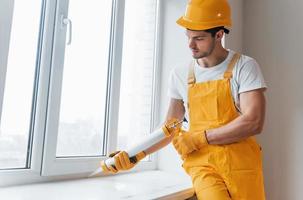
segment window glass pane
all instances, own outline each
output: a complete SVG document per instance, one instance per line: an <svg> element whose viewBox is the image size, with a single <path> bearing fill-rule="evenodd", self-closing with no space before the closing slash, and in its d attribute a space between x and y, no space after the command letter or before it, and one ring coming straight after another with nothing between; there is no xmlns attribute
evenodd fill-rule
<svg viewBox="0 0 303 200"><path fill-rule="evenodd" d="M58 139L57 150L57 157L66 156L91 156L103 154L102 150L103 146L104 119L105 111L106 90L108 66L109 40L111 16L111 0L93 0L79 1L74 0L69 2L69 17L72 22L72 41L71 45L66 46L62 92L60 110L60 115Z"/></svg>
<svg viewBox="0 0 303 200"><path fill-rule="evenodd" d="M156 22L156 0L126 0L125 3L124 39L121 78L119 113L118 136L118 149L126 149L142 140L142 137L150 132L150 128L153 88L153 72L155 32Z"/></svg>
<svg viewBox="0 0 303 200"><path fill-rule="evenodd" d="M25 1L21 0L15 0L14 4L12 24L11 34L9 46L8 60L5 85L4 92L2 110L0 132L0 168L25 168L26 166L29 137L29 131L31 116L33 89L35 74L36 63L37 45L39 33L39 29L41 6L41 1L33 0L29 0Z"/></svg>

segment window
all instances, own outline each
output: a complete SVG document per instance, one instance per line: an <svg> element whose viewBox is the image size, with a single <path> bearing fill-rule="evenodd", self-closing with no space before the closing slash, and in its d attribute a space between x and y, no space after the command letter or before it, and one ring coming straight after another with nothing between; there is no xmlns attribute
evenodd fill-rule
<svg viewBox="0 0 303 200"><path fill-rule="evenodd" d="M119 110L118 137L118 149L126 149L137 143L147 134L151 132L152 111L153 81L154 59L154 49L156 34L156 1L152 0L136 1L138 0L128 0L125 2L124 35L122 56L121 79ZM139 19L137 15L141 16Z"/></svg>
<svg viewBox="0 0 303 200"><path fill-rule="evenodd" d="M155 107L154 103L157 94L156 83L158 17L159 5L158 0L105 0L71 1L67 0L53 1L44 0L38 1L29 0L25 2L20 1L0 1L0 8L1 29L0 34L0 79L0 169L5 169L0 172L0 176L10 170L22 168L27 176L34 176L36 181L38 173L42 176L91 173L108 152L118 149L126 149L138 141L153 129L153 120ZM153 168L154 162L140 163L139 168ZM10 171L12 175L18 171Z"/></svg>
<svg viewBox="0 0 303 200"><path fill-rule="evenodd" d="M110 32L111 10L111 0L105 0L101 1L95 0L87 1L70 1L68 11L68 15L72 22L72 31L73 33L71 45L66 45L63 73L58 137L56 157L78 156L91 156L104 155L103 148L103 140L106 94L106 90L108 70L108 60Z"/></svg>
<svg viewBox="0 0 303 200"><path fill-rule="evenodd" d="M1 116L0 133L0 169L21 168L27 168L29 163L28 151L30 134L32 130L32 112L34 100L34 90L35 72L37 65L37 51L39 32L39 27L41 8L41 1L34 1L18 1L8 3L5 10L1 11L1 18L4 19L3 26L4 35L0 35L2 53L0 58L1 62L1 81L0 112ZM31 12L24 12L27 10L31 10ZM0 2L1 7L3 8Z"/></svg>

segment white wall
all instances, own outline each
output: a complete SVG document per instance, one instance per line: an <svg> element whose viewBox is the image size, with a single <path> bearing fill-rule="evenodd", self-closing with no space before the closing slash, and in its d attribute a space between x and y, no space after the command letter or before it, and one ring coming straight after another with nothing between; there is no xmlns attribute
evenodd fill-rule
<svg viewBox="0 0 303 200"><path fill-rule="evenodd" d="M169 74L173 67L181 64L188 65L191 59L191 54L187 45L187 40L184 29L175 23L178 18L184 14L187 1L172 0L161 1L162 5L162 28L163 32L162 41L162 59L161 66L162 70L161 85L160 118L157 124L165 120L165 118L169 100L167 96L167 87ZM226 38L226 47L241 52L242 50L242 14L243 16L242 9L243 5L242 0L230 0L231 6L233 10L233 28L230 34ZM159 158L158 167L163 170L167 170L184 173L181 166L181 162L177 154L172 145L160 150L158 158Z"/></svg>
<svg viewBox="0 0 303 200"><path fill-rule="evenodd" d="M233 26L231 31L230 34L226 35L225 45L227 49L228 48L238 52L242 52L243 42L243 0L229 0L230 5L232 10L232 22Z"/></svg>
<svg viewBox="0 0 303 200"><path fill-rule="evenodd" d="M292 0L288 1L280 0L246 0L244 3L244 52L251 56L256 58L261 66L268 85L267 98L267 113L265 129L258 139L262 143L264 156L264 167L267 196L269 200L282 200L286 199L299 200L303 199L303 129L303 96L302 83L303 69L302 65L303 41L302 37L303 27L302 21L303 17L302 11L303 5L303 0Z"/></svg>

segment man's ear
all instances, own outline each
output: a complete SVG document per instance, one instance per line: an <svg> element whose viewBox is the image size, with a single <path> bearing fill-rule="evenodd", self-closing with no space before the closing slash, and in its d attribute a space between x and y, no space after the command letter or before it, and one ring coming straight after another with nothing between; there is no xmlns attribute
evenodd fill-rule
<svg viewBox="0 0 303 200"><path fill-rule="evenodd" d="M218 31L215 36L216 40L220 40L220 42L224 35L224 29L223 31L222 29Z"/></svg>

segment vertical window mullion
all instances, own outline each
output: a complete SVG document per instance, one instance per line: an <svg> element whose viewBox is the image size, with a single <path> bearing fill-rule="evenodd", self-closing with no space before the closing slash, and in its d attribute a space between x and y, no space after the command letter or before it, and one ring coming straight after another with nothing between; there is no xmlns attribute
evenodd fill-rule
<svg viewBox="0 0 303 200"><path fill-rule="evenodd" d="M38 71L37 93L36 100L35 111L35 115L33 127L33 133L31 157L31 168L36 172L41 173L41 169L43 156L43 148L45 136L45 130L47 115L47 109L50 79L51 68L52 60L52 50L53 46L54 34L53 36L54 29L56 10L56 1L52 1L44 0L43 3L42 20L40 24L40 33L41 46L38 47L39 52L38 52L40 59Z"/></svg>
<svg viewBox="0 0 303 200"><path fill-rule="evenodd" d="M31 114L29 128L28 148L27 155L26 168L31 168L31 164L33 156L33 149L34 135L36 120L37 109L38 99L38 93L40 81L41 61L41 57L43 41L43 34L45 18L46 4L45 0L42 0L41 6L40 21L39 29L37 49L36 58L36 66L33 84L33 93L31 109ZM41 163L41 159L39 159L40 161Z"/></svg>
<svg viewBox="0 0 303 200"><path fill-rule="evenodd" d="M161 36L160 32L161 26L161 8L162 8L161 4L162 0L156 0L156 17L155 22L156 20L155 29L155 40L154 47L155 45L154 52L155 57L154 59L153 68L154 68L152 81L153 87L152 109L152 115L150 125L151 123L150 129L151 127L150 132L151 132L156 128L156 124L160 124L160 121L158 121L160 113L159 112L159 107L160 91L161 83L159 80L159 78L161 74L161 67L160 69L161 61L161 47Z"/></svg>
<svg viewBox="0 0 303 200"><path fill-rule="evenodd" d="M159 124L161 124L160 109L160 104L159 100L160 100L161 83L160 79L161 75L161 58L162 50L161 46L162 40L161 28L162 16L162 3L164 3L160 0L156 0L156 7L155 32L154 55L153 72L152 83L153 87L152 92L152 101L151 112L152 114L150 124L150 132L152 133L153 130L156 129ZM150 156L150 160L154 161L153 165L157 165L158 162L157 157L158 159L157 154L154 154Z"/></svg>
<svg viewBox="0 0 303 200"><path fill-rule="evenodd" d="M45 133L44 150L43 156L42 175L45 175L52 171L54 167L54 162L56 159L56 151L58 131L59 112L60 106L60 97L62 86L63 68L64 62L64 58L66 35L66 26L64 29L62 26L61 16L67 16L68 5L69 1L67 0L57 0L56 7L54 34L51 65L50 80L49 92L47 110L47 117Z"/></svg>

